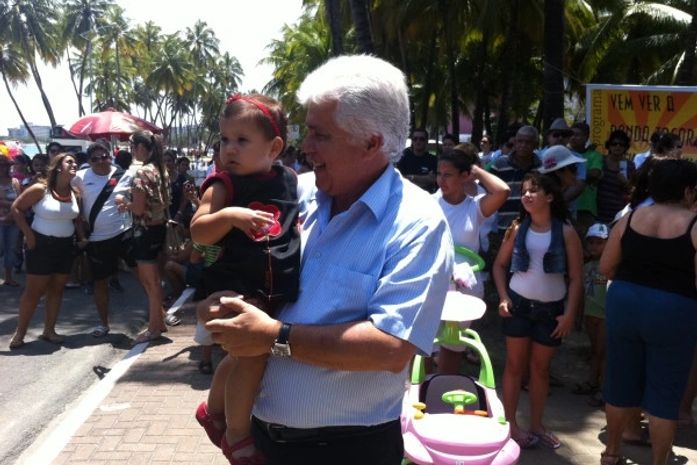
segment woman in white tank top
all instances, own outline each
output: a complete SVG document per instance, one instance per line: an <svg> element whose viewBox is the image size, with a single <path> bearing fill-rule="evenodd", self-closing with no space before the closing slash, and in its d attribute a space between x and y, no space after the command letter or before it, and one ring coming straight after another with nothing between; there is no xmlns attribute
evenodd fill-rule
<svg viewBox="0 0 697 465"><path fill-rule="evenodd" d="M68 279L73 257L75 228L74 221L79 215L78 200L70 185L78 167L75 157L69 153L61 153L51 161L46 179L29 187L16 199L11 208L13 218L24 234L26 241L26 264L27 272L25 289L20 301L18 325L10 344L10 349L18 349L24 344L24 340L29 324L41 297L46 294L46 318L43 332L40 339L56 344L62 343L63 337L56 333L55 327L62 299L64 286ZM26 213L30 208L34 210L34 219L31 228L26 220Z"/></svg>

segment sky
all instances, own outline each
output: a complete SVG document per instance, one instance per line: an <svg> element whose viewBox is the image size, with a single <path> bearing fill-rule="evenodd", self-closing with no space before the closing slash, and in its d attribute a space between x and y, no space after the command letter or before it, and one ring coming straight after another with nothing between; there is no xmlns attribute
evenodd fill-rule
<svg viewBox="0 0 697 465"><path fill-rule="evenodd" d="M132 26L151 20L162 28L162 33L173 33L193 26L198 19L205 21L219 39L221 53L227 51L238 58L245 74L240 91L259 90L271 79L272 67L268 65L258 65L259 61L267 55L265 48L274 38L280 38L282 25L295 23L302 11L302 0L115 0L125 11L125 15L130 21ZM44 86L58 123L68 126L78 118L77 101L71 84L67 64L54 68L42 66L40 70ZM26 84L13 88L12 92L28 122L41 125L48 125L49 121L36 84L31 78ZM0 134L7 134L7 127L17 127L23 124L3 84L0 88Z"/></svg>

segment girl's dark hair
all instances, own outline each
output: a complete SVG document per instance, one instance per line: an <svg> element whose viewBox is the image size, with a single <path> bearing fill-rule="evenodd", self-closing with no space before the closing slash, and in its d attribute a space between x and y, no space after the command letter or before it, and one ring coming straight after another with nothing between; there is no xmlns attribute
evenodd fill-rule
<svg viewBox="0 0 697 465"><path fill-rule="evenodd" d="M679 159L666 158L656 160L653 164L648 176L648 192L657 203L661 203L678 202L684 199L686 189L694 189L697 184L697 166L691 161Z"/></svg>
<svg viewBox="0 0 697 465"><path fill-rule="evenodd" d="M662 133L658 139L655 145L655 153L659 155L664 155L673 150L679 146L681 141L678 135L671 133Z"/></svg>
<svg viewBox="0 0 697 465"><path fill-rule="evenodd" d="M471 171L472 165L476 164L478 157L475 147L471 144L459 144L450 153L439 155L438 162L449 162L461 173Z"/></svg>
<svg viewBox="0 0 697 465"><path fill-rule="evenodd" d="M51 191L55 190L57 182L57 177L60 171L62 162L65 158L70 157L77 162L76 155L70 152L64 152L55 156L50 162L47 171L47 176L43 181L46 185L50 192ZM71 190L75 191L71 186Z"/></svg>
<svg viewBox="0 0 697 465"><path fill-rule="evenodd" d="M530 182L534 186L548 194L552 195L552 201L550 205L551 212L551 216L563 222L568 222L571 218L564 199L560 183L557 177L537 172L530 172L524 176L521 186L521 198L523 194L522 187L525 182ZM517 223L528 217L529 213L525 209L521 201L519 217Z"/></svg>
<svg viewBox="0 0 697 465"><path fill-rule="evenodd" d="M177 161L175 163L177 167L183 163L190 163L190 159L187 157L181 157L175 160Z"/></svg>
<svg viewBox="0 0 697 465"><path fill-rule="evenodd" d="M130 138L130 142L135 145L143 145L149 153L148 157L143 163L144 165L151 163L158 169L162 180L161 193L164 205L169 205L169 198L168 189L164 186L169 186L169 181L167 171L164 166L163 157L163 140L161 136L154 134L148 130L139 130L132 134Z"/></svg>
<svg viewBox="0 0 697 465"><path fill-rule="evenodd" d="M262 133L270 140L278 136L283 140L283 147L279 153L282 153L287 143L287 118L280 103L275 99L259 94L251 94L241 98L230 98L225 104L221 113L220 119L237 118L244 118L253 121L256 126L262 129ZM278 127L278 133L269 117L256 105L245 99L251 99L257 101L268 109L271 117Z"/></svg>

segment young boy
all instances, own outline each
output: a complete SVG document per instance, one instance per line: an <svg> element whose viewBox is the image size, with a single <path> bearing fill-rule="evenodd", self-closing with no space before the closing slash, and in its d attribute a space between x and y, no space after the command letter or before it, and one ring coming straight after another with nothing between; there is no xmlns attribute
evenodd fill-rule
<svg viewBox="0 0 697 465"><path fill-rule="evenodd" d="M584 266L585 301L584 308L585 327L591 343L591 350L590 371L588 380L577 385L574 390L574 394L591 395L590 404L602 407L602 399L599 388L605 366L606 348L605 319L605 299L607 291L607 278L600 274L598 270L599 260L603 252L609 234L608 227L601 223L596 223L589 228L586 234L586 246L590 259Z"/></svg>

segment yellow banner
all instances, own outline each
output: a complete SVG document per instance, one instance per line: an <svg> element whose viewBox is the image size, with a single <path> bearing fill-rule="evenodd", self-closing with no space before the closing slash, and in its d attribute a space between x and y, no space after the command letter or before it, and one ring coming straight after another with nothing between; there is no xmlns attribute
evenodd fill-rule
<svg viewBox="0 0 697 465"><path fill-rule="evenodd" d="M632 144L628 152L632 155L648 150L651 135L655 132L670 132L678 135L683 143L683 156L697 160L697 87L612 85L602 84L588 84L586 91L586 118L590 127L590 140L597 145L599 151L606 152L605 145L610 133L617 129L623 130L630 138Z"/></svg>

